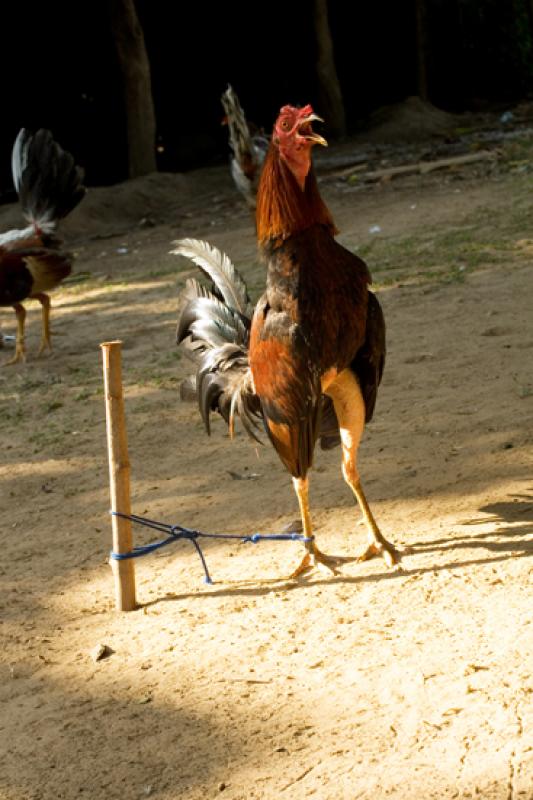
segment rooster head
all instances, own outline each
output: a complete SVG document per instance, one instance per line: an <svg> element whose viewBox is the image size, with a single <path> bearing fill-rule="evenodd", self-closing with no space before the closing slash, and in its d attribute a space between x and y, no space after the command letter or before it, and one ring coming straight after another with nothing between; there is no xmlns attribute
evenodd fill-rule
<svg viewBox="0 0 533 800"><path fill-rule="evenodd" d="M319 144L327 146L326 140L312 129L311 123L315 121L324 121L314 113L311 105L307 105L302 108L297 108L287 105L282 107L274 127L272 138L273 144L278 148L280 156L289 168L303 191L305 187L305 180L311 168L311 149L314 144Z"/></svg>

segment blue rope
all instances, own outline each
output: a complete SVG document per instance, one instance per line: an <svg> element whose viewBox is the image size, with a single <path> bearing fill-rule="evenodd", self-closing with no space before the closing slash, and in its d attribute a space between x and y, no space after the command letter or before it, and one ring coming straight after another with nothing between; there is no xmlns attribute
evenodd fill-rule
<svg viewBox="0 0 533 800"><path fill-rule="evenodd" d="M140 557L148 554L162 547L179 540L186 539L193 543L201 560L205 575L204 582L208 584L213 583L209 573L204 555L197 538L231 539L254 544L267 540L278 541L295 541L308 542L313 539L297 533L275 534L264 534L256 533L244 536L237 534L213 533L207 533L179 525L170 525L136 515L130 515L111 510L110 514L114 516L129 520L134 523L168 534L167 538L145 545L135 546L132 551L125 553L110 552L111 559L122 560Z"/></svg>

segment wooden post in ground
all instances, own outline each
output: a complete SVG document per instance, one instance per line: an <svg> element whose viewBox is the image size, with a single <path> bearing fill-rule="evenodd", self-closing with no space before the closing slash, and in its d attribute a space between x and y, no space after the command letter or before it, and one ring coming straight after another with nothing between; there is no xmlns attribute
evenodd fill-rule
<svg viewBox="0 0 533 800"><path fill-rule="evenodd" d="M128 456L127 436L122 385L121 354L122 341L102 342L103 365L109 470L111 509L129 515L131 511L130 498L130 466ZM132 559L119 560L110 559L115 582L116 609L120 611L129 611L136 608L134 563ZM126 553L132 551L132 534L131 521L112 515L112 531L113 553Z"/></svg>

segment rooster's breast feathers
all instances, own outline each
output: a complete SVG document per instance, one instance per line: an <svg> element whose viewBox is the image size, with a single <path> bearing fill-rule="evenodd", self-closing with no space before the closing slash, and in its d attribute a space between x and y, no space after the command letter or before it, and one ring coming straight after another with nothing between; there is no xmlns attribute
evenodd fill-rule
<svg viewBox="0 0 533 800"><path fill-rule="evenodd" d="M315 225L275 247L264 249L268 259L267 290L256 306L251 330L249 358L255 390L260 399L267 430L280 456L293 474L305 474L308 469L319 427L322 390L320 378L332 369L340 372L352 363L365 341L369 274L365 263L336 242L328 229L321 225ZM284 452L291 454L292 462L288 465Z"/></svg>

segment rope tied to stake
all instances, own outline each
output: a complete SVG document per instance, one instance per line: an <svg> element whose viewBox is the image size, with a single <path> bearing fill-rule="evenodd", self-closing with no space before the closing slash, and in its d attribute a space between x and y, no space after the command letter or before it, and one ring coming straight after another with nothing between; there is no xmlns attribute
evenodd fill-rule
<svg viewBox="0 0 533 800"><path fill-rule="evenodd" d="M200 558L204 571L204 582L208 584L213 583L209 573L206 561L198 540L200 538L207 538L237 540L243 543L257 543L268 540L275 541L294 541L309 542L313 538L297 533L263 534L257 533L246 535L219 533L208 533L193 529L177 524L171 525L132 514L128 515L111 509L110 514L166 534L167 538L145 545L137 545L130 552L122 553L110 552L110 558L114 560L122 560L141 557L169 544L181 540L188 540L192 542Z"/></svg>

